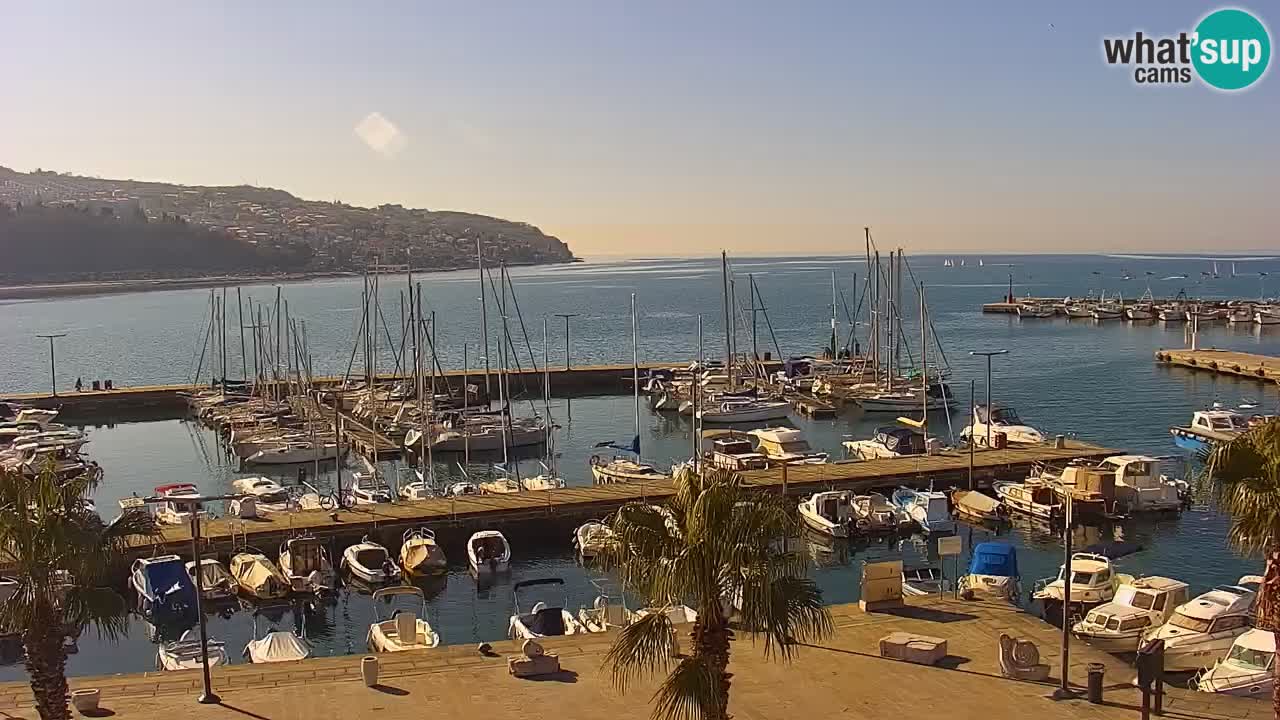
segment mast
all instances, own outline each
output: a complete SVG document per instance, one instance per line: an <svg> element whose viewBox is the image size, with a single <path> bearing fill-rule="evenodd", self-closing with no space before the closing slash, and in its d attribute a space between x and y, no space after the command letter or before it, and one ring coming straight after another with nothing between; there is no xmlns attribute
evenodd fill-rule
<svg viewBox="0 0 1280 720"><path fill-rule="evenodd" d="M237 286L237 305L238 309L237 318L239 329L240 349L242 357L242 376L247 384L248 380L246 349L244 334L243 311L243 306L242 295L240 286Z"/></svg>
<svg viewBox="0 0 1280 720"><path fill-rule="evenodd" d="M227 378L227 358L226 335L226 312L227 290L225 286L222 287L222 296L219 308L221 363L221 377L223 392L225 393Z"/></svg>
<svg viewBox="0 0 1280 720"><path fill-rule="evenodd" d="M636 294L632 292L630 297L631 305L632 344L633 358L633 385L635 428L635 438L633 444L638 462L641 458L640 447L640 427L641 421L639 387L638 344L636 309Z"/></svg>
<svg viewBox="0 0 1280 720"><path fill-rule="evenodd" d="M542 323L544 353L543 384L544 405L546 409L548 426L550 423L551 416L550 401L549 347L548 344L548 337L547 318L544 316Z"/></svg>
<svg viewBox="0 0 1280 720"><path fill-rule="evenodd" d="M922 423L921 427L927 448L928 434L927 420L928 406L928 395L929 385L927 359L927 340L928 332L927 309L925 297L925 286L922 281L919 286L920 302L920 316L922 345L921 349L922 399Z"/></svg>
<svg viewBox="0 0 1280 720"><path fill-rule="evenodd" d="M503 454L503 466L505 470L509 462L508 441L508 427L509 397L506 393L506 357L507 353L506 338L506 291L504 282L499 309L502 328L499 334L499 362L497 383L498 387L500 404L501 435Z"/></svg>
<svg viewBox="0 0 1280 720"><path fill-rule="evenodd" d="M489 344L489 336L487 314L487 306L484 269L481 251L481 242L478 236L476 242L476 249L481 295L481 314L483 342L482 353L484 357L485 369L484 381L486 402L487 407L491 402Z"/></svg>
<svg viewBox="0 0 1280 720"><path fill-rule="evenodd" d="M701 387L700 376L704 369L703 334L703 316L700 312L697 317L698 351L697 359L699 372L694 374L691 390L691 401L693 405L692 425L693 445L693 457L697 467L701 468L701 434L700 423Z"/></svg>
<svg viewBox="0 0 1280 720"><path fill-rule="evenodd" d="M838 356L837 315L838 292L837 285L836 271L832 269L831 276L832 304L831 305L831 338L832 358L833 362L837 360Z"/></svg>
<svg viewBox="0 0 1280 720"><path fill-rule="evenodd" d="M866 288L868 295L867 299L868 325L868 342L874 376L878 374L878 350L875 344L875 302L874 298L875 282L875 274L871 262L870 239L869 227L864 227L866 261L868 269Z"/></svg>
<svg viewBox="0 0 1280 720"><path fill-rule="evenodd" d="M732 334L729 299L729 285L727 263L727 252L722 250L722 266L723 300L725 327L726 368L729 387L731 391L735 388L734 379L732 349Z"/></svg>
<svg viewBox="0 0 1280 720"><path fill-rule="evenodd" d="M758 349L757 332L757 324L756 320L757 314L755 285L753 274L748 274L750 298L751 326L752 358L753 365L758 365L760 361Z"/></svg>

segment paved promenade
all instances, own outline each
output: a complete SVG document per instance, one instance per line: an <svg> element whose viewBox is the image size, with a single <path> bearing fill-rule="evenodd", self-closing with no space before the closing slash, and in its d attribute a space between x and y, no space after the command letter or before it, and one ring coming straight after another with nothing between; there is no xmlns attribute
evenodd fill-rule
<svg viewBox="0 0 1280 720"><path fill-rule="evenodd" d="M763 660L763 647L744 635L733 644L732 714L741 720L832 717L865 718L945 717L949 720L1012 718L1042 720L1105 720L1138 718L1140 695L1130 684L1134 673L1121 660L1074 644L1070 678L1083 686L1085 663L1102 662L1108 665L1106 705L1089 705L1084 699L1062 702L1048 699L1054 685L1013 681L999 677L996 646L1001 631L1036 639L1057 677L1057 634L1038 619L1001 606L946 600L915 602L899 613L867 615L850 605L833 607L837 632L818 646L803 647L792 664ZM118 718L181 718L185 720L309 720L338 717L404 720L439 717L510 718L549 716L557 720L648 719L654 682L639 682L622 695L613 687L602 661L611 641L608 636L583 636L547 641L546 647L561 656L562 676L547 681L519 680L507 675L505 659L481 657L471 646L454 646L426 652L383 657L383 686L372 690L359 681L358 657L327 658L270 666L235 666L215 672L215 686L224 704L203 706L193 702L200 684L198 671L75 679L73 687L101 687L104 707ZM1165 704L1165 716L1177 720L1252 720L1271 717L1270 702L1218 697L1172 688ZM926 667L878 658L877 639L897 629L948 638L950 654L941 667ZM35 718L25 684L0 684L0 718ZM498 643L494 647L502 657L515 652L512 643Z"/></svg>

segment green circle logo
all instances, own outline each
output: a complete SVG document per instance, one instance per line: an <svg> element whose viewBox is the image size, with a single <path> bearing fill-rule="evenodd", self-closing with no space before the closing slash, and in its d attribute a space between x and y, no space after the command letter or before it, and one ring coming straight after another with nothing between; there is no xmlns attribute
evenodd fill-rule
<svg viewBox="0 0 1280 720"><path fill-rule="evenodd" d="M1202 19L1196 28L1192 61L1201 79L1207 84L1217 89L1231 91L1243 89L1253 84L1263 76L1268 66L1271 52L1271 42L1266 27L1254 15L1242 10L1229 8L1215 11Z"/></svg>

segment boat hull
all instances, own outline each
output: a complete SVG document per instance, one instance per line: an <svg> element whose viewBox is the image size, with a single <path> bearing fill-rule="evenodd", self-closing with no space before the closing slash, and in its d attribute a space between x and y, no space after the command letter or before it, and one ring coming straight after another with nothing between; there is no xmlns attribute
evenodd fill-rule
<svg viewBox="0 0 1280 720"><path fill-rule="evenodd" d="M1138 630L1126 633L1101 633L1085 632L1073 630L1071 635L1094 648L1106 652L1116 654L1132 653L1136 652L1140 643L1142 631Z"/></svg>

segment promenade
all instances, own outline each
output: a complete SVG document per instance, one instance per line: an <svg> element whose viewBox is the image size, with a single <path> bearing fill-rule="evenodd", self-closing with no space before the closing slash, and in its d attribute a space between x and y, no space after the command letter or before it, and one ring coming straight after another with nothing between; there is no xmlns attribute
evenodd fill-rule
<svg viewBox="0 0 1280 720"><path fill-rule="evenodd" d="M1107 664L1105 705L1092 705L1083 699L1058 702L1049 698L1059 675L1057 632L1043 621L1004 605L942 599L914 600L895 614L865 614L852 604L832 607L837 632L817 645L801 647L792 663L765 661L762 645L743 632L733 645L731 713L740 720L819 717L872 718L940 717L955 720L1010 718L1045 720L1119 720L1139 717L1140 695L1131 683L1135 672L1119 659L1073 643L1069 678L1082 687L1087 662ZM508 675L504 657L515 652L514 643L496 643L497 658L482 657L469 645L382 657L382 686L370 689L360 683L357 655L267 666L238 665L214 671L214 682L223 704L204 706L194 702L201 682L199 671L72 679L72 687L100 687L103 707L118 719L182 717L186 720L314 720L318 718L370 718L404 720L439 717L498 718L551 717L557 720L648 719L654 681L639 681L620 694L602 663L612 637L587 635L546 641L547 649L560 655L562 675L546 680L519 680ZM1271 717L1270 702L1209 695L1170 687L1164 717L1179 720L1254 720ZM1002 631L1036 640L1052 670L1050 684L1011 681L999 676L996 641ZM878 639L896 629L947 638L950 654L939 667L928 667L878 658ZM25 684L0 684L0 718L36 718Z"/></svg>

